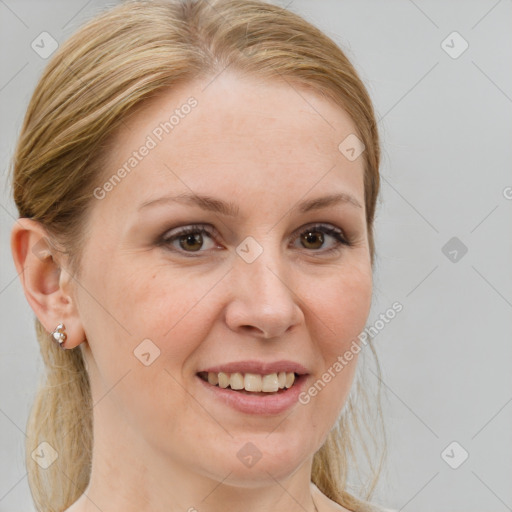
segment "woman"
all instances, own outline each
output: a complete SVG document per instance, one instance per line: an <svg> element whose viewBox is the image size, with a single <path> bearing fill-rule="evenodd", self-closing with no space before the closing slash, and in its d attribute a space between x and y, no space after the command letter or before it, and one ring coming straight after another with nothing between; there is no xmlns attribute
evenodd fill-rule
<svg viewBox="0 0 512 512"><path fill-rule="evenodd" d="M295 14L258 0L185 1L127 2L95 18L63 44L47 66L30 103L13 160L13 193L20 217L12 229L11 247L25 294L36 315L36 328L48 374L29 417L26 457L30 486L38 511L236 511L364 511L383 510L349 492L347 482L356 415L349 393L355 381L359 342L370 309L374 253L373 222L379 187L379 141L370 98L351 64L333 41Z"/></svg>

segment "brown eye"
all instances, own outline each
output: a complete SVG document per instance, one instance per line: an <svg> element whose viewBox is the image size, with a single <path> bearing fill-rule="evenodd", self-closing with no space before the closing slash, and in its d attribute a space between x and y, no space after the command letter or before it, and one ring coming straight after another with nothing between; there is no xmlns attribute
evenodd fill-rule
<svg viewBox="0 0 512 512"><path fill-rule="evenodd" d="M301 232L298 238L302 247L309 250L306 252L318 253L319 255L341 250L343 246L349 246L353 244L346 238L341 230L324 224L317 224L309 227ZM328 243L331 240L330 246L325 246L326 242Z"/></svg>
<svg viewBox="0 0 512 512"><path fill-rule="evenodd" d="M323 234L317 231L309 230L301 235L301 238L307 248L314 249L320 249L324 243L324 239Z"/></svg>
<svg viewBox="0 0 512 512"><path fill-rule="evenodd" d="M179 244L181 248L185 250L198 251L201 247L203 243L203 238L201 233L196 233L194 234L187 234L179 237Z"/></svg>
<svg viewBox="0 0 512 512"><path fill-rule="evenodd" d="M183 228L165 233L159 240L159 244L175 252L191 256L196 252L198 257L209 249L216 248L221 248L214 243L214 235L202 225L193 225ZM307 249L307 252L316 253L320 255L342 250L342 246L350 246L351 242L347 240L341 230L327 225L319 224L308 228L302 231L298 237L296 234L296 240L300 241L301 247L295 246L297 248ZM331 240L330 247L325 245Z"/></svg>
<svg viewBox="0 0 512 512"><path fill-rule="evenodd" d="M193 225L168 232L160 238L159 245L165 246L171 250L184 254L198 253L198 255L208 249L214 248L213 235L206 228L201 225Z"/></svg>

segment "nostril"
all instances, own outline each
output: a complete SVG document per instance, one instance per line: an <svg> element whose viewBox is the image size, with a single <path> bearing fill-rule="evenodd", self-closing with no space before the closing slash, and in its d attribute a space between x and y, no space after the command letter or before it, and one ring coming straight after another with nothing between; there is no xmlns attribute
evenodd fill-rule
<svg viewBox="0 0 512 512"><path fill-rule="evenodd" d="M268 338L268 335L261 329L251 325L243 325L242 328L243 329L251 333L255 332L257 333L261 333L266 338Z"/></svg>

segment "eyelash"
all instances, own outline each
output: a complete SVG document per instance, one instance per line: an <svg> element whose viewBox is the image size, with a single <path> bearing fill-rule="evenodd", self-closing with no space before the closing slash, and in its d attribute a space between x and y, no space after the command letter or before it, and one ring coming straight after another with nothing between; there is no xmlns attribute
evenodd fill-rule
<svg viewBox="0 0 512 512"><path fill-rule="evenodd" d="M332 236L337 242L334 247L326 250L307 250L308 252L330 254L342 250L342 246L352 246L352 242L344 236L341 230L322 224L315 224L307 227L298 233L299 236L307 232L318 232ZM182 237L191 234L196 234L207 235L211 238L215 235L199 223L182 228L171 236L167 236L168 230L158 241L157 245L170 248L173 241L177 240ZM181 249L171 248L170 250L187 255L187 257L198 257L199 253L206 252L201 250L195 251L185 251Z"/></svg>

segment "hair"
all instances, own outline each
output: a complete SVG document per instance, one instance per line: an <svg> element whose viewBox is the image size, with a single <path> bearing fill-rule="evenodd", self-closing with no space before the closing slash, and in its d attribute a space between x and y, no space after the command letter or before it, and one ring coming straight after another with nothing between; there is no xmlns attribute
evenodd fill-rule
<svg viewBox="0 0 512 512"><path fill-rule="evenodd" d="M44 226L52 243L66 254L70 272L79 277L86 221L94 203L92 191L101 182L102 166L109 149L107 142L127 117L159 92L195 79L213 77L228 67L244 76L284 80L311 90L342 108L350 115L364 144L364 189L368 238L372 269L374 264L373 224L379 188L379 135L370 97L356 71L343 52L331 38L293 12L261 0L128 1L97 15L69 38L52 57L39 80L27 109L11 166L13 195L20 217L31 218ZM25 454L29 485L37 509L46 512L60 512L76 501L89 484L93 445L93 410L89 380L81 350L60 350L36 317L36 332L46 371L40 383L28 418ZM312 480L326 496L352 511L379 510L369 502L381 471L387 443L376 443L376 418L384 431L379 388L375 418L370 418L365 408L369 403L367 389L357 380L338 421L313 459ZM359 438L370 469L363 498L348 491L351 462L356 466L355 442ZM47 469L41 468L30 455L43 440L58 452L58 459ZM374 346L369 339L369 346L375 358L380 382L380 368ZM382 453L378 461L372 461L379 448Z"/></svg>

